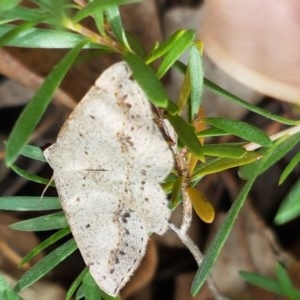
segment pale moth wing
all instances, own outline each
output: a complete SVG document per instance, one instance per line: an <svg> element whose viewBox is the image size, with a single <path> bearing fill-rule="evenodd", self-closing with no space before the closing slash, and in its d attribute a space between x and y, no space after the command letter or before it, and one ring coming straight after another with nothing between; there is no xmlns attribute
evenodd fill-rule
<svg viewBox="0 0 300 300"><path fill-rule="evenodd" d="M61 203L75 240L86 264L96 282L107 294L115 296L126 283L140 263L145 253L149 235L153 233L162 234L167 230L170 211L167 206L167 200L160 184L172 170L174 162L172 152L153 119L152 109L145 95L137 83L131 78L132 73L126 62L119 62L105 70L74 110L61 129L55 143L44 151L44 155L54 172L54 179Z"/></svg>

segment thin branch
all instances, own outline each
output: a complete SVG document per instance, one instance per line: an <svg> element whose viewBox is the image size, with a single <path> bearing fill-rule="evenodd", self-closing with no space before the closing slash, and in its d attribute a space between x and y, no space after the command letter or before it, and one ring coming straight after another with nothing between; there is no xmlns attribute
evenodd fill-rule
<svg viewBox="0 0 300 300"><path fill-rule="evenodd" d="M270 136L271 141L275 141L285 136L291 136L295 134L300 132L300 125L297 125L281 131L275 134ZM261 145L254 143L249 143L243 146L247 151L253 151L258 149L262 147Z"/></svg>
<svg viewBox="0 0 300 300"><path fill-rule="evenodd" d="M203 259L203 255L197 246L186 233L181 228L177 228L174 224L170 223L169 222L169 227L176 233L178 237L191 253L196 261L196 262L199 268L200 267ZM229 300L228 298L221 294L216 286L212 276L208 276L207 283L210 290L216 300Z"/></svg>

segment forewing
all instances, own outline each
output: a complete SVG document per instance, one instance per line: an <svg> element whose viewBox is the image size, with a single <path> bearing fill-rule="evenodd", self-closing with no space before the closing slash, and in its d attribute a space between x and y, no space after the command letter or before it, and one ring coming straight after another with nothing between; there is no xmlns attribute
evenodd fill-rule
<svg viewBox="0 0 300 300"><path fill-rule="evenodd" d="M131 275L136 269L145 253L148 237L146 225L139 215L124 202L124 196L122 192L124 189L124 182L120 180L113 181L114 186L112 186L112 175L105 172L84 171L76 172L64 171L59 174L54 173L57 188L62 205L75 240L85 262L98 285L107 293L111 295L117 295L119 291L129 279Z"/></svg>

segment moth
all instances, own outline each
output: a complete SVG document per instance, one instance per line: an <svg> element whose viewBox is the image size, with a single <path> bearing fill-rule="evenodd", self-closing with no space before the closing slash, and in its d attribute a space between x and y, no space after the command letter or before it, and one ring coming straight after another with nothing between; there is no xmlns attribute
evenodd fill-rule
<svg viewBox="0 0 300 300"><path fill-rule="evenodd" d="M116 296L139 265L145 254L148 238L151 233L163 234L167 230L170 211L167 206L167 198L160 184L172 171L174 163L173 154L153 118L153 113L150 104L141 88L132 78L132 71L126 62L119 62L106 69L76 107L62 127L55 143L44 151L44 156L52 168L54 180L65 215L81 254L92 276L101 289L111 296Z"/></svg>

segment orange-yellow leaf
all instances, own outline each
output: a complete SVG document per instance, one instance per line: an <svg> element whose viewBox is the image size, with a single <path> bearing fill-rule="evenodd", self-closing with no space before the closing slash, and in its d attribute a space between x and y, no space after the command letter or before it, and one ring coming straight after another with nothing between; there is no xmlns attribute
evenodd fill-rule
<svg viewBox="0 0 300 300"><path fill-rule="evenodd" d="M205 116L205 112L203 108L204 107L200 107L199 111L197 115L193 121L193 125L195 129L196 132L198 132L206 129ZM192 176L194 170L199 160L198 157L192 154L191 153L188 160L189 162L189 168L188 166L189 175ZM204 140L205 139L203 137L198 139L203 146Z"/></svg>
<svg viewBox="0 0 300 300"><path fill-rule="evenodd" d="M177 105L181 113L184 108L185 107L188 100L188 98L190 94L191 87L190 86L190 81L189 72L187 71L184 76L183 82L182 85L179 96L179 99Z"/></svg>
<svg viewBox="0 0 300 300"><path fill-rule="evenodd" d="M194 209L197 214L204 222L209 223L213 222L215 214L214 208L212 204L206 198L198 189L191 187L190 187L186 190Z"/></svg>
<svg viewBox="0 0 300 300"><path fill-rule="evenodd" d="M189 176L192 176L194 170L199 160L198 157L192 154L190 154L189 157L189 164L188 168Z"/></svg>
<svg viewBox="0 0 300 300"><path fill-rule="evenodd" d="M203 53L204 47L204 46L202 41L200 40L199 40L195 42L195 45L198 49L202 56Z"/></svg>

